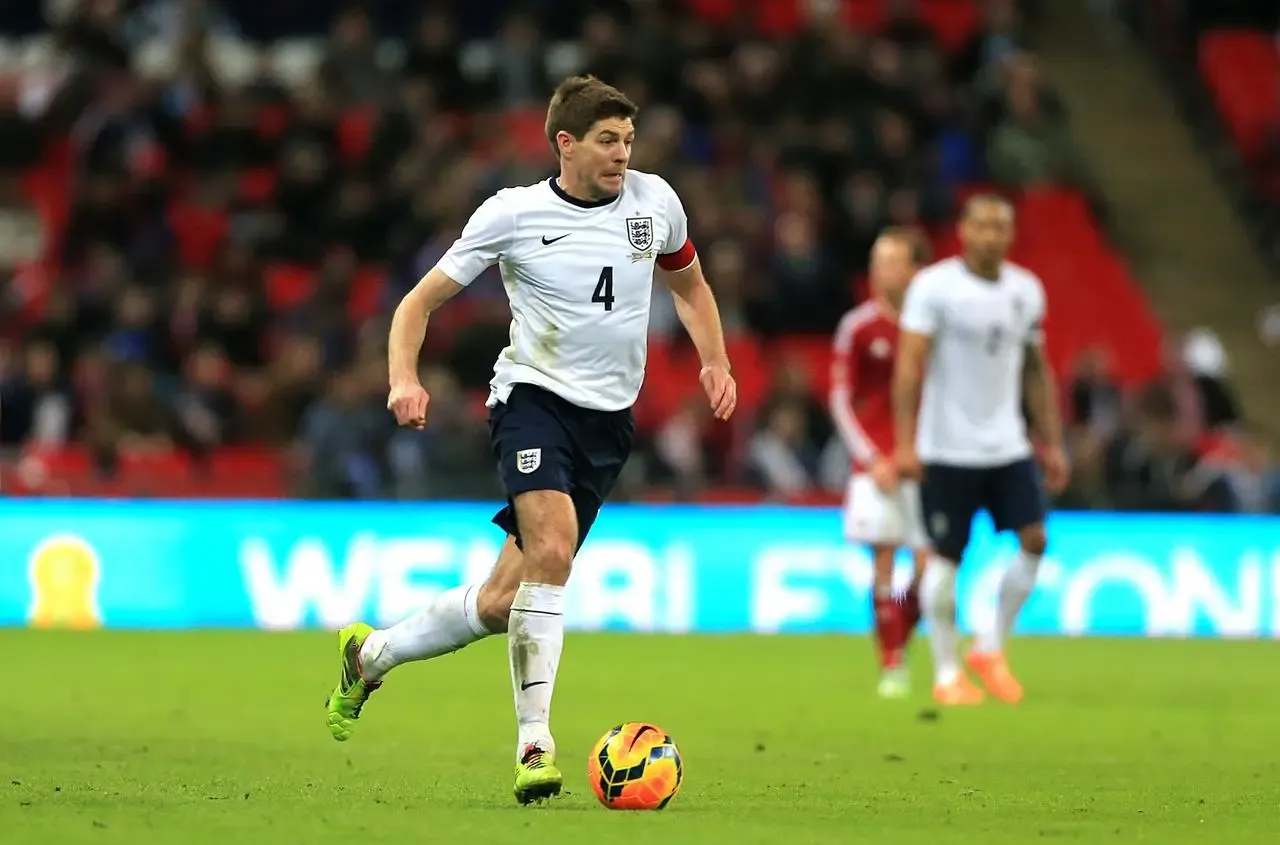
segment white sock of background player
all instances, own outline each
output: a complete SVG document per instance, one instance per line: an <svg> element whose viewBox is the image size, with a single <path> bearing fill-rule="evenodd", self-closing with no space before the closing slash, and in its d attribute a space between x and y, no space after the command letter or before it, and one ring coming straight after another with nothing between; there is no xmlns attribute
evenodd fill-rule
<svg viewBox="0 0 1280 845"><path fill-rule="evenodd" d="M1005 571L999 585L996 617L991 627L979 633L975 646L976 652L993 654L1002 652L1019 614L1034 588L1041 556L1020 550L1014 561Z"/></svg>
<svg viewBox="0 0 1280 845"><path fill-rule="evenodd" d="M518 725L516 758L519 763L527 746L534 743L554 757L555 748L549 725L551 703L564 640L563 599L564 587L539 583L521 582L511 606L508 630L508 647L515 707Z"/></svg>
<svg viewBox="0 0 1280 845"><path fill-rule="evenodd" d="M375 631L365 640L360 653L362 670L366 681L379 681L390 669L407 662L426 660L458 650L491 634L480 619L477 604L481 584L459 586L442 593L427 607L389 628Z"/></svg>
<svg viewBox="0 0 1280 845"><path fill-rule="evenodd" d="M933 659L935 685L948 685L956 680L960 672L958 649L959 636L956 621L956 565L933 554L926 567L921 581L920 594L922 614L930 626L929 640Z"/></svg>

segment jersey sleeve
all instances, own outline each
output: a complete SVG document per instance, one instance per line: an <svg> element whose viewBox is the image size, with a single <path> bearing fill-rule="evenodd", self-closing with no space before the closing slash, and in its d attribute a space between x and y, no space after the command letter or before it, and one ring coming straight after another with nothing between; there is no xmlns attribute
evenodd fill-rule
<svg viewBox="0 0 1280 845"><path fill-rule="evenodd" d="M900 319L901 328L905 331L922 335L931 336L936 332L941 321L941 307L935 275L918 275L914 281L908 286Z"/></svg>
<svg viewBox="0 0 1280 845"><path fill-rule="evenodd" d="M509 203L499 196L494 196L484 202L471 216L459 237L440 260L436 266L451 279L461 285L468 285L487 268L493 266L509 248L514 235L514 216Z"/></svg>
<svg viewBox="0 0 1280 845"><path fill-rule="evenodd" d="M658 266L663 270L675 272L685 269L693 263L696 253L688 234L688 219L682 203L675 191L665 180L661 180L661 186L666 198L665 208L666 236L659 248Z"/></svg>

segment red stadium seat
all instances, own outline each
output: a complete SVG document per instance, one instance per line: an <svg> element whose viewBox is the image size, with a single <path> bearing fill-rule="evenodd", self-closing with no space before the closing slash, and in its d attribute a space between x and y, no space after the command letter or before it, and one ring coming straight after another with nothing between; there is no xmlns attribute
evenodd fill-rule
<svg viewBox="0 0 1280 845"><path fill-rule="evenodd" d="M921 16L932 28L945 51L956 51L962 48L973 36L980 24L978 5L970 0L929 0L921 4Z"/></svg>
<svg viewBox="0 0 1280 845"><path fill-rule="evenodd" d="M256 168L241 174L238 184L238 196L241 201L250 205L256 206L265 204L273 197L276 186L276 172L271 168Z"/></svg>
<svg viewBox="0 0 1280 845"><path fill-rule="evenodd" d="M348 314L356 323L361 323L377 315L381 308L382 296L385 288L386 274L380 267L364 267L357 272L353 281L348 307Z"/></svg>
<svg viewBox="0 0 1280 845"><path fill-rule="evenodd" d="M354 109L343 114L340 119L338 129L339 152L348 164L358 164L364 160L371 146L376 113L369 109Z"/></svg>
<svg viewBox="0 0 1280 845"><path fill-rule="evenodd" d="M176 237L179 257L184 266L204 269L212 266L216 253L225 240L228 222L226 213L222 208L210 207L179 201L170 206L169 221Z"/></svg>
<svg viewBox="0 0 1280 845"><path fill-rule="evenodd" d="M268 302L275 311L287 311L300 305L310 297L315 285L315 274L311 269L292 265L272 265L265 268L264 275Z"/></svg>
<svg viewBox="0 0 1280 845"><path fill-rule="evenodd" d="M287 128L290 116L287 108L281 105L263 105L258 112L258 133L264 139L270 141L279 138Z"/></svg>
<svg viewBox="0 0 1280 845"><path fill-rule="evenodd" d="M734 19L738 11L738 0L686 0L687 4L697 17L709 24L722 26L731 23Z"/></svg>
<svg viewBox="0 0 1280 845"><path fill-rule="evenodd" d="M1273 123L1280 108L1280 60L1276 48L1264 32L1254 30L1223 29L1204 33L1199 44L1199 66L1225 124L1245 159L1253 160L1260 152L1267 127Z"/></svg>
<svg viewBox="0 0 1280 845"><path fill-rule="evenodd" d="M830 388L830 372L833 355L832 340L827 337L790 336L775 341L769 351L769 358L776 366L792 360L799 362L804 366L811 380L811 387L816 398L825 401Z"/></svg>
<svg viewBox="0 0 1280 845"><path fill-rule="evenodd" d="M506 117L506 130L519 155L535 160L540 160L546 155L549 148L545 125L546 116L544 111L533 109L523 109L510 112Z"/></svg>

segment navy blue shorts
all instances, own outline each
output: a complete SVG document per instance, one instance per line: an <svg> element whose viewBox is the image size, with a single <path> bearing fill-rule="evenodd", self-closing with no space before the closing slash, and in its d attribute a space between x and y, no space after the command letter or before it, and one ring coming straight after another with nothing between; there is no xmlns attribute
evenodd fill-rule
<svg viewBox="0 0 1280 845"><path fill-rule="evenodd" d="M944 557L958 563L969 541L973 519L980 510L987 510L997 531L1017 531L1045 520L1047 504L1038 467L1031 458L1000 466L980 468L935 464L926 464L921 488L921 503L925 526L935 550Z"/></svg>
<svg viewBox="0 0 1280 845"><path fill-rule="evenodd" d="M493 450L509 501L495 516L492 521L522 544L513 501L518 494L536 490L556 490L569 494L576 510L579 530L578 545L579 549L629 457L634 439L634 419L631 410L607 411L585 409L539 387L527 384L516 384L505 403L499 403L490 410L489 425Z"/></svg>

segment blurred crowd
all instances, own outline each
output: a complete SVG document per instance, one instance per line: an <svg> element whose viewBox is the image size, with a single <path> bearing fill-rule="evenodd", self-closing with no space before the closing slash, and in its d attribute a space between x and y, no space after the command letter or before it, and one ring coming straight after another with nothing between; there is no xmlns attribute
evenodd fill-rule
<svg viewBox="0 0 1280 845"><path fill-rule="evenodd" d="M602 0L414 4L413 13L289 0L64 0L40 6L55 39L50 62L38 73L0 81L0 204L19 195L21 178L69 136L69 203L40 274L12 261L0 315L0 448L82 442L98 454L178 448L197 456L227 444L260 443L288 451L297 474L296 494L345 498L490 497L498 494L480 401L497 351L506 343L507 304L495 272L481 279L431 321L423 380L434 399L426 432L396 431L384 409L386 316L402 294L441 256L479 201L500 187L544 178L554 167L542 131L544 100L559 77L589 71L621 87L641 105L633 167L665 174L680 192L731 337L826 336L857 298L871 240L886 225L948 226L956 187L982 179L1010 189L1064 183L1088 194L1103 214L1102 192L1072 140L1064 106L1040 73L1026 27L1032 4L984 0L976 28L960 43L948 44L917 16L913 0L886 0L886 25L876 34L848 27L822 3L804 4L812 20L788 38L753 38L739 27L710 27L694 13L709 2ZM1183 403L1192 370L1172 362L1168 382L1124 400L1098 358L1085 362L1070 391L1081 480L1071 493L1079 506L1241 509L1280 508L1274 472L1255 484L1236 468L1271 466L1262 444L1242 434L1240 451L1216 476L1206 468L1202 434L1231 424L1208 398ZM811 372L779 361L759 404L732 430L715 433L696 402L647 425L621 493L637 497L656 485L692 496L709 486L732 485L779 497L840 491L849 466ZM659 293L652 313L653 344L682 343L670 297ZM313 55L269 41L309 29L323 41Z"/></svg>
<svg viewBox="0 0 1280 845"><path fill-rule="evenodd" d="M1166 348L1164 372L1148 383L1126 392L1112 379L1110 363L1104 350L1087 350L1064 386L1068 445L1074 467L1073 483L1058 505L1069 508L1167 512L1214 511L1280 514L1280 468L1267 435L1242 419L1239 400L1230 381L1228 357L1216 335L1204 329L1191 332Z"/></svg>

